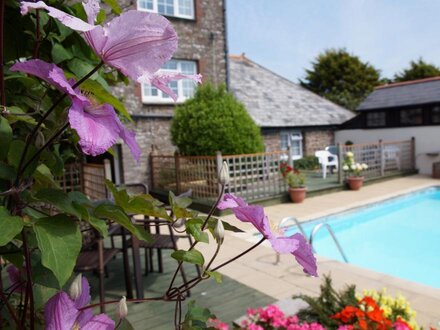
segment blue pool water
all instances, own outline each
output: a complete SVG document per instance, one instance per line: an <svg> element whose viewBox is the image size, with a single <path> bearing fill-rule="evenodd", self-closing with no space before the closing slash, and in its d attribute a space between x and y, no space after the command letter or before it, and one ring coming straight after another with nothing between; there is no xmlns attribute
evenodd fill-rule
<svg viewBox="0 0 440 330"><path fill-rule="evenodd" d="M434 287L440 288L440 188L430 188L365 207L307 222L303 227L308 236L315 225L321 222L326 222L331 226L345 253L350 263L379 272L417 282ZM314 247L317 254L333 259L343 261L342 257L336 247L330 235L324 227L314 237ZM290 235L298 231L296 227L287 229L286 234Z"/></svg>

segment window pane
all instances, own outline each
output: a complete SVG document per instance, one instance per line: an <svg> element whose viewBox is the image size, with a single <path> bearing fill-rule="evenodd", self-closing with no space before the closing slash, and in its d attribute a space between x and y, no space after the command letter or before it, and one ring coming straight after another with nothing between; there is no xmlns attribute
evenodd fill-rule
<svg viewBox="0 0 440 330"><path fill-rule="evenodd" d="M157 1L158 5L158 12L161 14L165 15L169 15L174 16L174 0L159 0Z"/></svg>
<svg viewBox="0 0 440 330"><path fill-rule="evenodd" d="M301 141L297 140L295 140L291 142L292 152L293 155L296 156L300 156L301 154Z"/></svg>
<svg viewBox="0 0 440 330"><path fill-rule="evenodd" d="M419 125L423 124L423 122L422 109L418 108L420 109L405 109L400 111L400 121L402 125Z"/></svg>
<svg viewBox="0 0 440 330"><path fill-rule="evenodd" d="M181 15L190 17L194 17L193 2L193 0L178 0L178 14Z"/></svg>
<svg viewBox="0 0 440 330"><path fill-rule="evenodd" d="M380 127L385 126L386 122L386 116L385 112L370 112L372 113L367 113L367 126L370 127Z"/></svg>
<svg viewBox="0 0 440 330"><path fill-rule="evenodd" d="M156 88L149 85L143 84L143 91L145 96L158 96L158 90Z"/></svg>
<svg viewBox="0 0 440 330"><path fill-rule="evenodd" d="M280 140L281 144L281 148L282 150L286 150L288 149L289 135L290 134L285 133L281 133Z"/></svg>
<svg viewBox="0 0 440 330"><path fill-rule="evenodd" d="M181 72L184 74L196 74L196 66L195 62L183 61L181 63Z"/></svg>
<svg viewBox="0 0 440 330"><path fill-rule="evenodd" d="M440 106L437 106L432 108L432 123L436 123L436 124L440 123Z"/></svg>
<svg viewBox="0 0 440 330"><path fill-rule="evenodd" d="M149 10L153 10L153 0L140 0L139 3L140 8Z"/></svg>
<svg viewBox="0 0 440 330"><path fill-rule="evenodd" d="M167 62L162 66L163 71L164 70L170 70L177 71L177 67L178 63L176 60L171 60Z"/></svg>

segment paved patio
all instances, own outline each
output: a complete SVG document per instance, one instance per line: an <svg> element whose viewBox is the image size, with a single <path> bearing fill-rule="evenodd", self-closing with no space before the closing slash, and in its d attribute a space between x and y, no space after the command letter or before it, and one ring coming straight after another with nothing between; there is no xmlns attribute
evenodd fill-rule
<svg viewBox="0 0 440 330"><path fill-rule="evenodd" d="M223 268L220 272L275 299L283 299L299 293L315 295L319 293L320 278L313 278L305 276L299 266L292 260L292 256L282 255L279 263L275 264L275 254L269 246L260 246L234 263ZM265 208L270 220L275 224L285 217L294 216L303 221L343 211L352 208L382 200L430 186L440 185L440 181L423 176L416 175L373 184L363 187L359 192L343 191L306 199L303 204L295 204L289 203L271 206ZM440 325L440 290L409 281L320 257L318 257L318 269L320 274L331 273L335 286L340 288L348 284L356 284L359 289L380 289L387 286L389 294L401 293L410 301L412 308L417 311L417 319L420 324L426 327ZM236 220L232 215L223 217L247 232L240 234L228 233L223 247L216 263L224 261L250 247L251 243L253 228ZM201 244L200 248L204 247L204 253L210 255L214 251L205 244ZM246 306L242 306L244 314Z"/></svg>

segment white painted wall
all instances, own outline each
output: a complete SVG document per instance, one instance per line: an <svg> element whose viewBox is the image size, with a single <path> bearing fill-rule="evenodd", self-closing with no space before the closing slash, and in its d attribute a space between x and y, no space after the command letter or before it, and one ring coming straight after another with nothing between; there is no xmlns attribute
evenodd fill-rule
<svg viewBox="0 0 440 330"><path fill-rule="evenodd" d="M408 140L415 136L415 146L416 166L420 173L431 175L432 173L432 163L440 161L440 126L424 126L422 127L388 128L378 129L359 129L341 130L335 132L335 142L344 144L348 140L349 140L356 144L363 143L376 142L381 139L384 141L393 141ZM437 155L426 155L429 153L437 153Z"/></svg>

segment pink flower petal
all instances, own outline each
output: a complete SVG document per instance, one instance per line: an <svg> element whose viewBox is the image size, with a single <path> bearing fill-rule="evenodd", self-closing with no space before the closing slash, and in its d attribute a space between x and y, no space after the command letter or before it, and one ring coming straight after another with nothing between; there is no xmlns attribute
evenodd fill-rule
<svg viewBox="0 0 440 330"><path fill-rule="evenodd" d="M83 276L82 275L81 282L81 293L78 298L74 300L75 308L79 309L89 304L91 300L90 291L90 286L87 279Z"/></svg>
<svg viewBox="0 0 440 330"><path fill-rule="evenodd" d="M141 152L140 148L135 139L135 134L124 127L117 116L112 106L105 104L98 106L93 106L89 101L83 102L73 98L72 103L68 116L71 127L75 129L80 138L79 143L83 152L86 154L94 156L104 153L117 142L118 138L122 138L129 147L135 159L139 162Z"/></svg>
<svg viewBox="0 0 440 330"><path fill-rule="evenodd" d="M317 277L318 276L317 272L317 268L316 259L313 254L312 248L303 235L297 233L289 237L296 239L299 243L299 247L292 253L299 264L303 267L303 271L309 274L309 275Z"/></svg>
<svg viewBox="0 0 440 330"><path fill-rule="evenodd" d="M100 9L99 1L95 0L89 0L85 3L83 3L83 7L86 13L88 19L88 23L92 25L94 25L95 22Z"/></svg>
<svg viewBox="0 0 440 330"><path fill-rule="evenodd" d="M82 330L114 330L115 328L115 322L106 315L104 314L100 314L95 316L89 321L84 325L83 325L79 328Z"/></svg>
<svg viewBox="0 0 440 330"><path fill-rule="evenodd" d="M93 30L95 26L87 23L78 18L73 16L53 7L47 5L42 1L35 2L37 3L31 2L21 2L21 15L27 15L30 9L43 9L47 11L48 15L58 20L63 24L68 27L75 30L83 32Z"/></svg>
<svg viewBox="0 0 440 330"><path fill-rule="evenodd" d="M89 155L96 156L105 152L117 141L120 131L120 122L116 114L111 106L106 104L99 107L93 107L89 104L74 99L68 115L71 127L75 129L80 138L79 143L83 152Z"/></svg>
<svg viewBox="0 0 440 330"><path fill-rule="evenodd" d="M85 33L86 40L98 56L106 63L116 68L129 77L136 80L144 74L151 75L158 70L165 62L169 60L177 48L177 35L169 21L163 17L152 13L142 12L134 10L130 10L113 19L102 28L97 27L96 29Z"/></svg>
<svg viewBox="0 0 440 330"><path fill-rule="evenodd" d="M45 306L44 311L46 323L46 330L71 330L74 325L79 312L75 307L74 302L70 298L67 293L63 292L56 293L56 295L49 299Z"/></svg>
<svg viewBox="0 0 440 330"><path fill-rule="evenodd" d="M20 62L13 65L10 69L12 71L17 71L29 74L37 77L43 80L52 85L60 91L66 93L75 98L78 98L84 101L88 100L78 91L74 91L65 76L63 70L54 64L51 64L38 59L35 59L24 62Z"/></svg>
<svg viewBox="0 0 440 330"><path fill-rule="evenodd" d="M275 251L279 253L291 253L295 252L298 248L300 244L300 242L294 237L273 236L274 237L269 238L269 240L271 244Z"/></svg>
<svg viewBox="0 0 440 330"><path fill-rule="evenodd" d="M123 127L121 123L121 128L120 135L121 139L126 143L130 150L135 160L139 163L140 159L141 151L140 147L136 141L134 132L128 130L124 127Z"/></svg>
<svg viewBox="0 0 440 330"><path fill-rule="evenodd" d="M225 194L222 199L216 207L220 210L231 209L240 206L248 206L248 204L242 199L232 194Z"/></svg>

